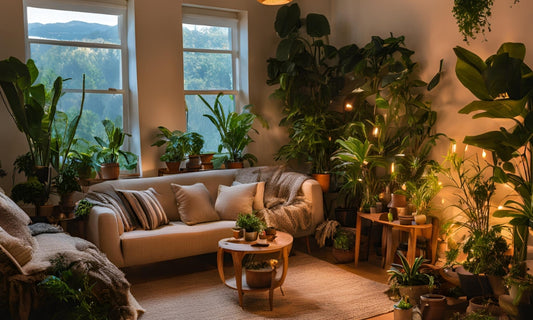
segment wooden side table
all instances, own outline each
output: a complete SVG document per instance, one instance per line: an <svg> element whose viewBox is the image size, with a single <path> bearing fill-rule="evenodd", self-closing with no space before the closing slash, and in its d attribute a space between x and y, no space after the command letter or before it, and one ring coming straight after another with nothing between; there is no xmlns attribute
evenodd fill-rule
<svg viewBox="0 0 533 320"><path fill-rule="evenodd" d="M285 279L288 268L288 260L293 241L293 237L287 233L278 231L274 240L270 242L268 247L253 246L255 242L250 242L240 241L233 238L226 238L218 241L217 264L218 270L221 281L228 287L238 291L239 299L239 305L243 308L243 296L245 292L269 291L269 298L270 310L273 310L273 292L275 288L281 287ZM246 254L261 254L274 253L279 251L279 256L283 258L283 270L281 276L272 279L270 287L260 288L250 288L245 280L245 276L242 272L242 260ZM230 253L232 257L235 276L225 280L224 268L224 252Z"/></svg>
<svg viewBox="0 0 533 320"><path fill-rule="evenodd" d="M58 220L58 224L62 227L64 231L75 237L84 238L82 239L87 239L86 232L86 224L85 219L74 216L74 217L65 218L61 219Z"/></svg>

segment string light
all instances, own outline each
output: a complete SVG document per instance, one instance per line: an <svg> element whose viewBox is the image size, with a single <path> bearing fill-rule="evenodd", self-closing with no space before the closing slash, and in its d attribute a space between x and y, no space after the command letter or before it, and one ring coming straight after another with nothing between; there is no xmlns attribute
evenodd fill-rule
<svg viewBox="0 0 533 320"><path fill-rule="evenodd" d="M379 128L378 127L374 127L373 134L376 138L377 137L379 132Z"/></svg>
<svg viewBox="0 0 533 320"><path fill-rule="evenodd" d="M487 155L486 151L483 149L482 152L482 158L485 159Z"/></svg>
<svg viewBox="0 0 533 320"><path fill-rule="evenodd" d="M452 146L452 152L455 153L456 151L457 144L456 146L455 142Z"/></svg>

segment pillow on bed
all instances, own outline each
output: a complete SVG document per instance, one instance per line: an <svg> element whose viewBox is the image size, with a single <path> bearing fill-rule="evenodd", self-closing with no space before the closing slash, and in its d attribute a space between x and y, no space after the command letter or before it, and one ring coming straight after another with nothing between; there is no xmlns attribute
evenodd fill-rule
<svg viewBox="0 0 533 320"><path fill-rule="evenodd" d="M34 246L37 244L31 235L28 225L31 221L30 217L14 202L6 195L0 192L0 227L12 236L21 239L25 245Z"/></svg>
<svg viewBox="0 0 533 320"><path fill-rule="evenodd" d="M156 191L152 188L148 189L143 191L131 190L117 190L126 201L123 201L126 206L129 205L140 223L143 229L148 230L156 229L157 227L170 223L160 203L156 197Z"/></svg>
<svg viewBox="0 0 533 320"><path fill-rule="evenodd" d="M180 185L171 183L172 190L174 191L178 208L178 212L180 216L180 220L188 225L192 225L200 223L221 220L213 207L211 198L208 190L203 183L197 183L193 185Z"/></svg>
<svg viewBox="0 0 533 320"><path fill-rule="evenodd" d="M21 239L14 237L0 227L0 243L1 247L9 253L16 261L22 267L32 259L33 253L33 248L29 245L25 244Z"/></svg>
<svg viewBox="0 0 533 320"><path fill-rule="evenodd" d="M258 183L238 184L238 183L231 186L219 185L218 194L215 205L215 209L222 220L236 220L239 213L252 213L254 201L254 197L256 193Z"/></svg>

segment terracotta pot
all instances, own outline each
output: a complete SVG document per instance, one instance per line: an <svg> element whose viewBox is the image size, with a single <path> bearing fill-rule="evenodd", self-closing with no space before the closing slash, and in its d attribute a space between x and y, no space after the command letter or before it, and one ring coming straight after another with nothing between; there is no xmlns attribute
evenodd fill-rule
<svg viewBox="0 0 533 320"><path fill-rule="evenodd" d="M199 155L189 155L189 160L186 165L187 168L193 169L197 169L201 168L201 160Z"/></svg>
<svg viewBox="0 0 533 320"><path fill-rule="evenodd" d="M419 225L422 225L426 223L427 217L426 215L422 214L418 214L414 215L415 224Z"/></svg>
<svg viewBox="0 0 533 320"><path fill-rule="evenodd" d="M276 270L271 268L266 268L262 269L246 269L246 282L250 288L268 288L271 286L272 278L275 277Z"/></svg>
<svg viewBox="0 0 533 320"><path fill-rule="evenodd" d="M411 320L412 318L412 316L413 308L407 309L403 309L397 308L395 305L394 310L394 320Z"/></svg>
<svg viewBox="0 0 533 320"><path fill-rule="evenodd" d="M346 250L334 248L332 248L332 254L334 258L337 263L344 263L353 262L354 260L354 250Z"/></svg>
<svg viewBox="0 0 533 320"><path fill-rule="evenodd" d="M174 162L166 162L167 170L168 168L169 173L178 173L180 169L181 161L178 161Z"/></svg>
<svg viewBox="0 0 533 320"><path fill-rule="evenodd" d="M242 168L244 167L244 163L242 162L227 162L226 165L228 169L237 169Z"/></svg>
<svg viewBox="0 0 533 320"><path fill-rule="evenodd" d="M447 308L447 300L445 296L436 294L425 294L420 296L420 307L422 318L422 320L441 320L445 318L445 312Z"/></svg>
<svg viewBox="0 0 533 320"><path fill-rule="evenodd" d="M118 178L120 174L120 170L119 163L105 163L100 165L100 173L103 180L111 180L118 179Z"/></svg>
<svg viewBox="0 0 533 320"><path fill-rule="evenodd" d="M70 193L62 195L59 203L61 212L66 214L67 215L73 212L75 207L74 196L74 192L70 192Z"/></svg>
<svg viewBox="0 0 533 320"><path fill-rule="evenodd" d="M201 154L200 157L202 165L207 164L211 164L211 162L214 156L214 153L210 153L208 154Z"/></svg>
<svg viewBox="0 0 533 320"><path fill-rule="evenodd" d="M36 214L37 216L48 217L54 215L54 211L55 207L54 205L42 205L37 207L36 208Z"/></svg>
<svg viewBox="0 0 533 320"><path fill-rule="evenodd" d="M419 305L420 301L420 296L424 294L430 293L430 289L428 285L417 285L415 286L399 286L399 291L401 296L408 296L410 300L410 302L414 305Z"/></svg>
<svg viewBox="0 0 533 320"><path fill-rule="evenodd" d="M232 229L233 235L233 236L235 239L239 239L243 237L244 231L242 228L234 228Z"/></svg>
<svg viewBox="0 0 533 320"><path fill-rule="evenodd" d="M318 174L314 173L316 174L312 174L312 177L319 182L323 192L326 193L329 191L330 185L331 175L329 174Z"/></svg>
<svg viewBox="0 0 533 320"><path fill-rule="evenodd" d="M394 194L393 192L392 196L391 201L388 206L391 207L406 207L407 205L407 200L405 195L398 194Z"/></svg>
<svg viewBox="0 0 533 320"><path fill-rule="evenodd" d="M258 232L256 231L251 232L245 231L244 235L245 237L245 241L249 241L249 242L257 240L258 234Z"/></svg>

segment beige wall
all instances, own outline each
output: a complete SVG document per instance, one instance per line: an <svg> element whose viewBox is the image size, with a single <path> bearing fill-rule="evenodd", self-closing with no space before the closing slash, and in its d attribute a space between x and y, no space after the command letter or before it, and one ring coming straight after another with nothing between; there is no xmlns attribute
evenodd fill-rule
<svg viewBox="0 0 533 320"><path fill-rule="evenodd" d="M131 30L128 36L130 60L130 89L132 93L130 100L134 114L131 120L131 131L141 144L132 143L133 150L141 155L142 172L144 176L156 175L158 168L165 165L159 162L160 150L150 146L153 141L159 125L184 130L186 125L183 92L181 42L179 35L181 27L181 7L182 3L247 11L248 16L249 70L249 102L269 121L271 129L263 129L259 125L260 135L255 137L256 142L250 145L249 151L259 157L259 164L274 164L273 155L286 139L285 129L276 127L280 117L276 103L268 98L273 89L266 85L266 60L275 53L277 39L273 25L278 6L264 6L253 0L129 0L129 20ZM3 0L0 12L0 60L12 55L25 60L23 9L22 0ZM11 172L13 162L16 156L24 153L27 149L23 135L17 131L4 106L0 101L0 158L4 168ZM299 2L303 12L321 12L328 15L331 1L318 1L306 0ZM0 181L0 185L8 191L11 186L11 179L6 177Z"/></svg>

